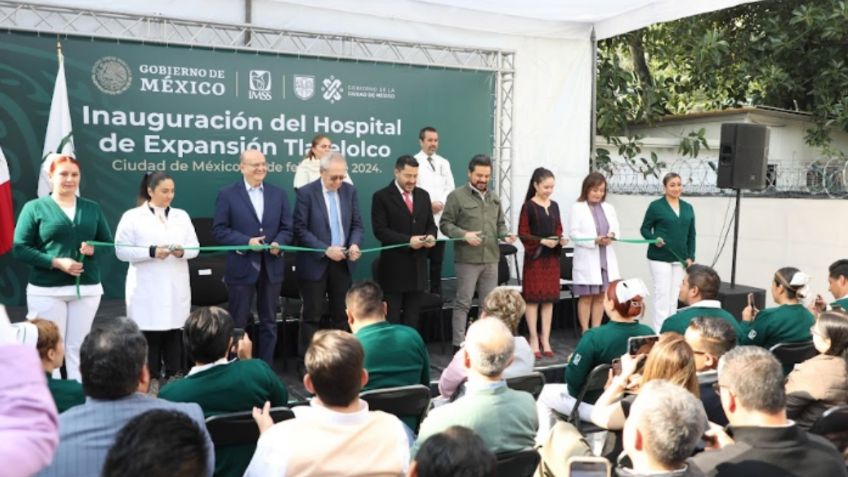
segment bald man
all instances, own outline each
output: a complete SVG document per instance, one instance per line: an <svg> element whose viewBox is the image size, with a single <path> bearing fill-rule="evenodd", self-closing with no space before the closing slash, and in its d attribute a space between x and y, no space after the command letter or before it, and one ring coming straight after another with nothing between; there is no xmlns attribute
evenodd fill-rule
<svg viewBox="0 0 848 477"><path fill-rule="evenodd" d="M538 425L535 401L531 393L509 389L502 377L503 372L514 359L514 337L507 327L499 318L484 318L474 322L468 329L463 350L463 363L467 371L466 394L451 404L438 407L430 412L422 424L417 440L413 448L413 456L428 437L456 425L469 428L478 434L493 453L509 452L533 447Z"/></svg>
<svg viewBox="0 0 848 477"><path fill-rule="evenodd" d="M212 233L220 245L256 246L256 250L229 252L226 258L226 269L224 278L229 294L229 311L237 328L245 328L254 294L259 318L257 346L257 355L273 367L273 356L277 338L275 312L284 274L284 258L279 246L292 244L292 222L286 195L283 190L264 181L267 175L267 163L264 155L258 150L244 150L240 157L240 170L243 176L242 180L219 191L216 202ZM270 249L258 248L269 243Z"/></svg>

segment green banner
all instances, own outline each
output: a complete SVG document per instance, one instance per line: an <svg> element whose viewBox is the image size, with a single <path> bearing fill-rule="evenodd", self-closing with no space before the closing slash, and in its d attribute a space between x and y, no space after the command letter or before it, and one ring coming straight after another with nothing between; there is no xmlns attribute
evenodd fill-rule
<svg viewBox="0 0 848 477"><path fill-rule="evenodd" d="M239 179L238 154L244 148L257 148L266 154L269 166L268 181L289 191L290 204L294 206L293 174L315 134L329 135L335 148L347 156L350 174L359 193L359 205L365 221L366 237L363 249L378 246L370 227L371 194L390 183L397 156L419 152L418 130L425 125L439 129L440 154L449 159L458 185L466 181L466 165L473 153L492 153L494 105L494 77L493 73L219 50L69 37L62 40L76 154L82 166L81 195L101 203L113 232L122 213L135 205L138 185L144 170L166 170L176 179L175 207L186 209L192 217L212 217L217 190ZM25 202L35 198L43 143L57 67L56 38L20 32L0 33L0 144L9 163L16 216ZM6 304L24 304L27 267L7 255L0 258L0 296ZM107 297L123 297L126 264L98 250ZM357 277L370 276L371 257L363 257L358 266ZM452 275L452 253L445 256L446 275Z"/></svg>

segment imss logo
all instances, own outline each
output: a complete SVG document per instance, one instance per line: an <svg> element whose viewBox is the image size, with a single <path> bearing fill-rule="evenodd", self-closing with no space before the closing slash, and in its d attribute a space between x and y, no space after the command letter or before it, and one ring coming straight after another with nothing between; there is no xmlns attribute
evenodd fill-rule
<svg viewBox="0 0 848 477"><path fill-rule="evenodd" d="M272 100L271 88L272 86L272 80L271 73L266 70L251 70L249 74L249 84L248 99L256 99L264 101L268 101Z"/></svg>

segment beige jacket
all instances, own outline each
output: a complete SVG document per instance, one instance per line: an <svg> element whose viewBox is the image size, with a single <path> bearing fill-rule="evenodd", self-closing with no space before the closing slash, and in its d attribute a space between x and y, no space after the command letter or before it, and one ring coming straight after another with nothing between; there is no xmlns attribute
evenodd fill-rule
<svg viewBox="0 0 848 477"><path fill-rule="evenodd" d="M809 429L825 410L835 405L848 403L848 363L841 357L821 354L801 363L797 364L793 371L788 375L785 388L787 396L787 417L796 421L801 428Z"/></svg>

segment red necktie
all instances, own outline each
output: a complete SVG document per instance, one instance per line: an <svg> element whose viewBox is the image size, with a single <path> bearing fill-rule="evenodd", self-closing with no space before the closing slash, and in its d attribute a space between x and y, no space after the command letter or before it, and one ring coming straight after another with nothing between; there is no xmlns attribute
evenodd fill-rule
<svg viewBox="0 0 848 477"><path fill-rule="evenodd" d="M409 193L408 192L404 192L402 193L404 201L410 213L413 213L413 205L411 197Z"/></svg>

